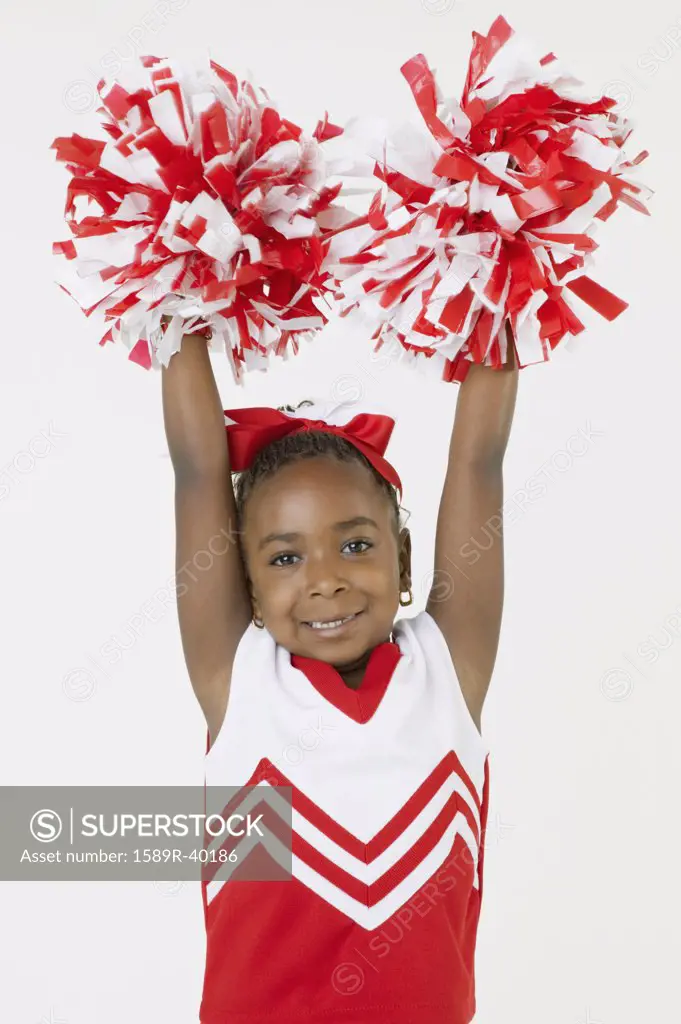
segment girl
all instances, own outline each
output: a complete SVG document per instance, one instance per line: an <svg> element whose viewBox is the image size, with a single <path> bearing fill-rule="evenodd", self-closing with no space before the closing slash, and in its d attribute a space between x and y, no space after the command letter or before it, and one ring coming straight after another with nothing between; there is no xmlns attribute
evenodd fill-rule
<svg viewBox="0 0 681 1024"><path fill-rule="evenodd" d="M208 726L206 784L238 787L259 782L292 788L292 877L276 881L202 882L207 941L201 1024L292 1022L364 1024L467 1024L475 1013L474 952L482 891L483 841L488 802L488 752L480 733L481 714L497 652L503 601L502 466L515 404L518 372L514 354L500 371L473 364L460 387L437 526L433 583L424 612L395 621L398 608L412 603L410 534L400 521L399 477L382 455L393 421L341 407L302 406L294 410L230 410L227 428L204 337L189 333L162 376L164 421L174 472L178 568L220 538L220 551L178 598L179 623L188 673ZM483 527L492 527L495 542L464 557Z"/></svg>

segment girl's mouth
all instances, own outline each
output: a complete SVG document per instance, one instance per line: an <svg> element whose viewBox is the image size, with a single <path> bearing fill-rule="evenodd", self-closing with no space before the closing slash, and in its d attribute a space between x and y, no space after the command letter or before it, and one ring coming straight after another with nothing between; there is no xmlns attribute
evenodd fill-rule
<svg viewBox="0 0 681 1024"><path fill-rule="evenodd" d="M363 613L359 612L343 618L332 620L310 621L302 623L307 627L312 629L317 634L325 636L336 635L347 630L357 619Z"/></svg>

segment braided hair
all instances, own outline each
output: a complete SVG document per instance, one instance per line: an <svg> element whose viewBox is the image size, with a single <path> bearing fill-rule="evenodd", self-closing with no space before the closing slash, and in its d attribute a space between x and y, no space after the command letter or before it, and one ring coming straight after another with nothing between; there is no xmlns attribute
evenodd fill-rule
<svg viewBox="0 0 681 1024"><path fill-rule="evenodd" d="M395 529L398 533L401 524L400 507L395 487L383 477L354 445L337 434L314 429L286 435L261 449L248 469L234 474L234 491L239 531L243 529L245 509L248 499L258 482L271 477L284 466L303 459L323 456L333 458L340 462L358 462L366 467L388 498L393 509ZM287 405L278 407L278 411L294 414L303 406L315 404L309 400L304 400L296 406Z"/></svg>

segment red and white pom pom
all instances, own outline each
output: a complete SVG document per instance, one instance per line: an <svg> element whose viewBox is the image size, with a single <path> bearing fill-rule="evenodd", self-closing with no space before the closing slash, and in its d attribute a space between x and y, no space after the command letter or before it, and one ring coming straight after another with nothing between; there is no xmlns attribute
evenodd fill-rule
<svg viewBox="0 0 681 1024"><path fill-rule="evenodd" d="M562 339L584 329L570 302L575 295L609 319L614 319L627 305L582 272L593 260L597 222L608 219L621 202L647 215L641 196L652 194L633 180L634 170L648 152L627 161L623 149L631 124L613 112L614 98L579 99L580 81L570 76L552 53L540 58L499 16L485 38L476 33L461 103L443 98L424 56L418 54L401 68L431 135L407 125L374 144L375 172L384 184L374 201L370 223L337 235L328 254L339 282L338 303L343 314L356 308L375 331L376 350L389 339L399 353L416 357L416 365L451 381L463 381L472 362L498 367L507 360L506 322L510 322L520 366L546 361ZM362 126L346 126L346 132L367 132Z"/></svg>
<svg viewBox="0 0 681 1024"><path fill-rule="evenodd" d="M203 332L213 349L226 351L236 380L241 383L243 369L265 369L271 352L286 356L302 338L312 337L327 322L328 292L333 282L323 264L326 235L353 217L334 202L342 185L331 186L321 144L343 131L325 118L310 137L278 113L266 92L205 58L194 64L148 56L128 66L118 79L98 84L104 128L113 142L75 136L54 139L52 147L71 173L65 213L73 238L53 245L61 264L60 284L87 313L110 325L100 342L121 341L131 350L129 358L147 368L166 366L187 331Z"/></svg>

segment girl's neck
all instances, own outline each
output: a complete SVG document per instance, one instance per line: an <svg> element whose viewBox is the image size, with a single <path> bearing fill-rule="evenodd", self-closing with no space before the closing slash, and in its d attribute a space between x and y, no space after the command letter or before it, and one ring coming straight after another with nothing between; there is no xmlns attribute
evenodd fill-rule
<svg viewBox="0 0 681 1024"><path fill-rule="evenodd" d="M338 672L347 687L353 690L359 689L364 677L366 666L348 671Z"/></svg>
<svg viewBox="0 0 681 1024"><path fill-rule="evenodd" d="M337 670L339 674L348 688L355 690L359 689L362 683L365 674L366 668L372 653L375 648L372 648L363 654L356 662L338 669ZM391 632L386 642L394 642L394 638Z"/></svg>

